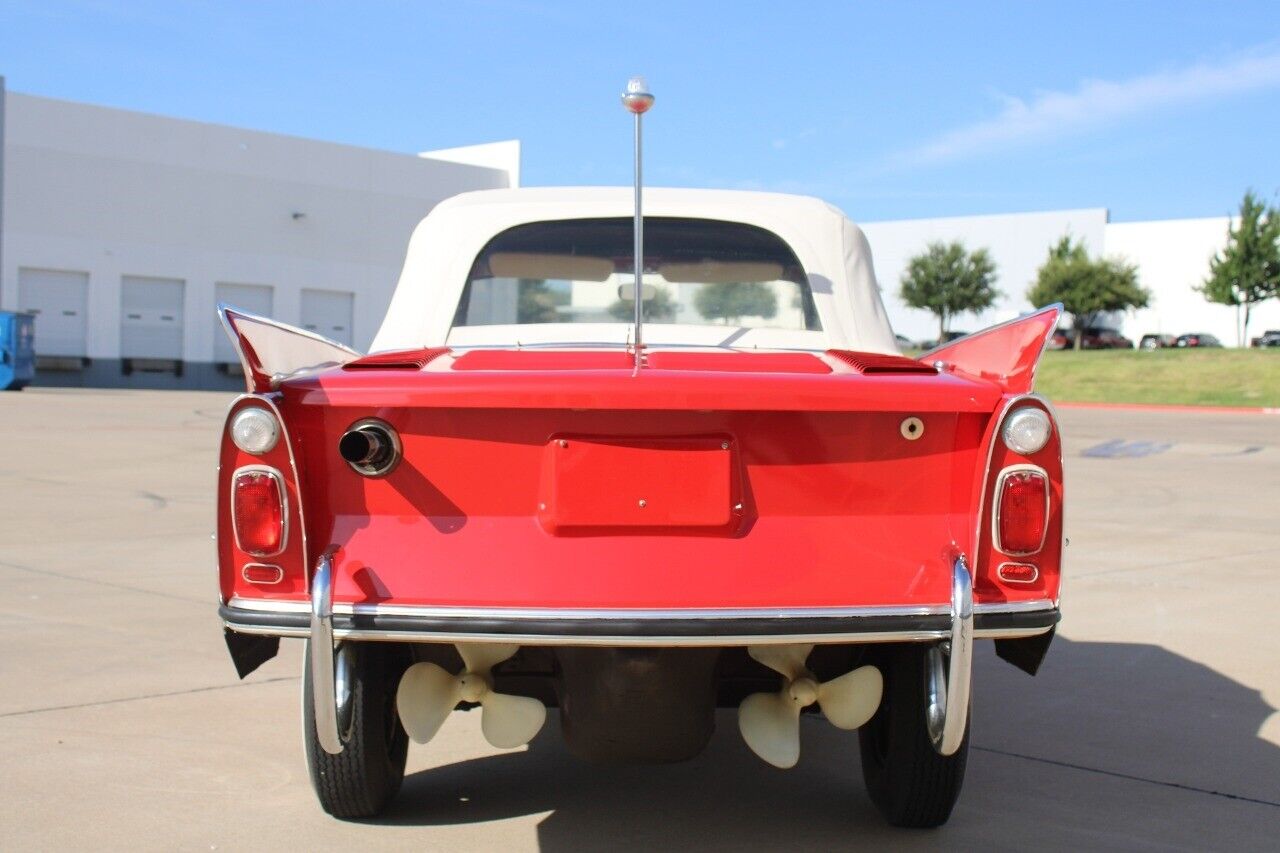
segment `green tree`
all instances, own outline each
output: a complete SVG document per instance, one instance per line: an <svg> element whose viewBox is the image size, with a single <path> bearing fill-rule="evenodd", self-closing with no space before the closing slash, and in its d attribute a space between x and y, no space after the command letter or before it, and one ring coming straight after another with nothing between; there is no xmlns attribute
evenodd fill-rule
<svg viewBox="0 0 1280 853"><path fill-rule="evenodd" d="M985 248L969 253L960 241L948 243L936 242L928 244L924 252L911 258L901 280L900 296L907 305L932 311L939 319L939 341L943 339L953 317L957 314L981 311L992 306L1001 293L993 286L997 278L995 265Z"/></svg>
<svg viewBox="0 0 1280 853"><path fill-rule="evenodd" d="M647 321L670 321L674 319L677 307L668 290L664 288L656 288L652 297L644 300L643 319ZM608 307L610 315L622 321L630 322L634 320L634 301L618 299Z"/></svg>
<svg viewBox="0 0 1280 853"><path fill-rule="evenodd" d="M555 291L546 281L539 279L519 279L517 283L517 322L523 324L559 322L561 318L557 307L566 304L568 300L567 293Z"/></svg>
<svg viewBox="0 0 1280 853"><path fill-rule="evenodd" d="M1027 292L1027 299L1037 307L1059 302L1073 318L1074 348L1081 349L1084 330L1094 325L1099 314L1147 306L1151 294L1138 283L1137 267L1115 258L1090 259L1082 243L1073 241L1068 234L1050 249L1046 261L1039 270L1036 281Z"/></svg>
<svg viewBox="0 0 1280 853"><path fill-rule="evenodd" d="M1208 301L1236 307L1237 344L1244 346L1248 341L1248 328L1252 308L1255 304L1277 296L1280 291L1280 211L1266 206L1252 191L1247 191L1241 203L1238 224L1228 227L1227 245L1211 259L1209 277L1197 289Z"/></svg>
<svg viewBox="0 0 1280 853"><path fill-rule="evenodd" d="M703 284L694 296L694 307L705 319L721 319L727 324L736 324L744 317L760 317L771 320L777 313L777 297L773 289L763 282L745 282L741 283L717 283Z"/></svg>

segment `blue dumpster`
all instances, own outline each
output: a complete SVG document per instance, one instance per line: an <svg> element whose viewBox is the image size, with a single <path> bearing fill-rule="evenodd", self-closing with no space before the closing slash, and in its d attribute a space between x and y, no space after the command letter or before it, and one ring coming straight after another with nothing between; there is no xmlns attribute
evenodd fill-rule
<svg viewBox="0 0 1280 853"><path fill-rule="evenodd" d="M5 311L0 311L0 390L20 390L33 380L35 371L34 335L34 316L30 314Z"/></svg>

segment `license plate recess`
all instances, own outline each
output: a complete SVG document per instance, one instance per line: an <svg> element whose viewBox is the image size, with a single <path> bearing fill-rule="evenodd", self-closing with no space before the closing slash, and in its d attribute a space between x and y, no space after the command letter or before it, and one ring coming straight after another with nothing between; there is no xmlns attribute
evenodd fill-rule
<svg viewBox="0 0 1280 853"><path fill-rule="evenodd" d="M735 517L734 442L727 436L640 438L612 438L569 436L556 436L546 445L538 511L543 526L555 532L626 532L696 530L709 531L730 526Z"/></svg>

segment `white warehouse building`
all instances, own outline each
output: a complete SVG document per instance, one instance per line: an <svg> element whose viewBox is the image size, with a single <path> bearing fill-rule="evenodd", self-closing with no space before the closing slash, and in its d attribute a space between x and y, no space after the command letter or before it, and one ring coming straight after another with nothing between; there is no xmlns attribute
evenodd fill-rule
<svg viewBox="0 0 1280 853"><path fill-rule="evenodd" d="M214 306L223 301L311 329L363 351L368 347L386 310L413 226L439 201L463 191L519 185L520 142L509 141L417 154L380 151L8 92L0 82L0 308L36 314L37 384L227 388L240 387L234 353L216 321ZM957 317L954 328L972 331L1030 310L1024 295L1052 244L1066 233L1082 240L1094 254L1119 255L1138 265L1142 283L1154 292L1151 307L1111 320L1132 340L1149 333L1209 332L1228 345L1235 344L1235 309L1208 303L1192 289L1207 273L1209 258L1225 244L1229 217L1111 224L1105 208L863 223L894 329L915 341L937 337L933 315L904 306L896 295L907 260L933 240L962 240L969 249L988 247L998 267L1002 300L983 315ZM1280 326L1280 303L1274 300L1255 310L1251 334Z"/></svg>
<svg viewBox="0 0 1280 853"><path fill-rule="evenodd" d="M0 77L0 308L35 313L38 384L157 387L242 387L237 360L216 319L215 304L226 302L297 325L362 349L369 345L388 305L412 229L439 201L464 191L519 185L519 142L512 141L415 155L387 152L6 92Z"/></svg>

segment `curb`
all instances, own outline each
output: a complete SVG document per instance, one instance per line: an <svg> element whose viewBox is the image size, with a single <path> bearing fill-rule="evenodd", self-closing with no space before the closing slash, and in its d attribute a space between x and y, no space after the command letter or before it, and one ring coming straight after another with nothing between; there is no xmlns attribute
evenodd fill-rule
<svg viewBox="0 0 1280 853"><path fill-rule="evenodd" d="M1280 408L1272 407L1243 407L1178 404L1107 403L1101 402L1063 402L1053 401L1056 408L1119 410L1173 412L1208 414L1235 414L1280 415Z"/></svg>

